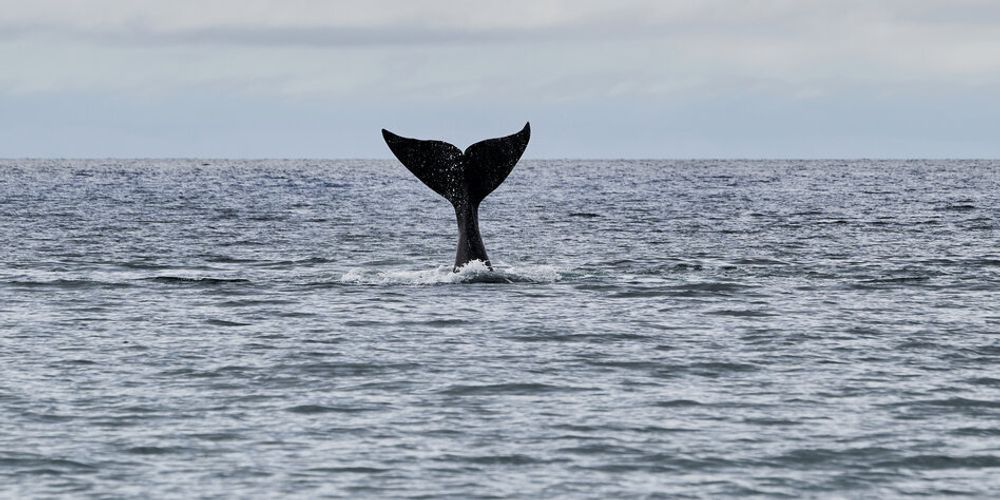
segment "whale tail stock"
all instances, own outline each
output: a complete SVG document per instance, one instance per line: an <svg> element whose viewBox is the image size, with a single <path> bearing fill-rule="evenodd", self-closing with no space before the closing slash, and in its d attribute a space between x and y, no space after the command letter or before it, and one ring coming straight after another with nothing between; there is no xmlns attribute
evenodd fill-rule
<svg viewBox="0 0 1000 500"><path fill-rule="evenodd" d="M459 237L455 263L455 270L473 260L481 260L492 270L478 227L478 210L480 202L500 185L507 177L523 154L530 138L530 123L526 123L522 130L509 136L485 140L471 145L463 152L453 145L442 141L413 139L399 136L383 128L382 133L389 148L400 162L423 183L454 205L459 231Z"/></svg>

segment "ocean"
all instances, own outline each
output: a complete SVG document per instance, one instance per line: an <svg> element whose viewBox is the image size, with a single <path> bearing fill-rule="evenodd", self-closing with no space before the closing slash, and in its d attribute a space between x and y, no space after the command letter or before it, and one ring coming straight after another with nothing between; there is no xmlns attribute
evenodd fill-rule
<svg viewBox="0 0 1000 500"><path fill-rule="evenodd" d="M1000 480L1000 161L526 160L482 205L479 222L495 271L474 264L452 273L457 232L453 209L394 160L0 160L0 496L104 498L330 497L475 498L891 497L904 495L996 497Z"/></svg>

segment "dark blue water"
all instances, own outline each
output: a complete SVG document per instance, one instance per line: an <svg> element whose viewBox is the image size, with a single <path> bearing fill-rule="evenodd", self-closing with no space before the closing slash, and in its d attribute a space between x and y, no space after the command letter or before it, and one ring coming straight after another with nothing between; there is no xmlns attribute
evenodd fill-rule
<svg viewBox="0 0 1000 500"><path fill-rule="evenodd" d="M803 496L996 495L1000 481L1000 161L527 161L481 207L483 237L498 272L475 267L451 274L456 231L451 207L391 161L6 161L0 171L0 496L152 497L461 497Z"/></svg>

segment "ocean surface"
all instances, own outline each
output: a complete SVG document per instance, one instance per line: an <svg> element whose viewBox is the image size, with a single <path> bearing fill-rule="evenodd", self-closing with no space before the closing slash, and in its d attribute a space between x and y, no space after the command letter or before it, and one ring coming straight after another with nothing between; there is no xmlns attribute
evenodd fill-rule
<svg viewBox="0 0 1000 500"><path fill-rule="evenodd" d="M475 264L452 274L457 229L451 207L394 161L80 160L0 160L0 497L314 497L595 498L760 496L773 497L889 497L905 495L996 497L1000 486L1000 161L524 161L481 207L481 229L496 272Z"/></svg>

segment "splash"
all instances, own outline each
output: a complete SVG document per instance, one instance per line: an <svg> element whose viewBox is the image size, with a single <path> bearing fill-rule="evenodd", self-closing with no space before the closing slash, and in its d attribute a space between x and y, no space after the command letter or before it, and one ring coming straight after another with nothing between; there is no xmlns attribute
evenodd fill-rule
<svg viewBox="0 0 1000 500"><path fill-rule="evenodd" d="M361 269L352 269L343 275L339 281L346 284L377 285L425 285L487 283L509 284L518 283L549 283L557 281L562 277L557 267L546 265L512 266L497 266L491 271L482 261L474 260L454 272L451 266L439 266L435 269L408 271L376 271Z"/></svg>

